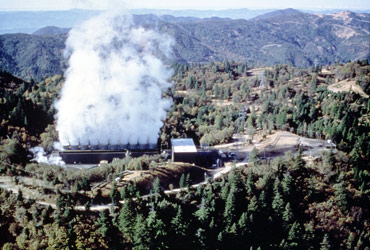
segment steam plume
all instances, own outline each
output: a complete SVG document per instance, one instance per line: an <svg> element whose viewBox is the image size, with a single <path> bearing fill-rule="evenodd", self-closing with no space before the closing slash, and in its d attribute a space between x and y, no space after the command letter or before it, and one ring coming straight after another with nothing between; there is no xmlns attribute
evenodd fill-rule
<svg viewBox="0 0 370 250"><path fill-rule="evenodd" d="M156 56L159 55L170 56L173 40L167 35L160 34L154 31L134 26L132 19L129 15L122 15L109 11L95 17L72 29L67 40L65 55L69 60L69 66L66 75L66 81L63 87L60 100L55 104L56 109L57 127L60 141L62 145L108 144L143 143L156 143L159 131L167 110L171 104L170 100L162 98L162 91L172 85L168 82L171 73Z"/></svg>
<svg viewBox="0 0 370 250"><path fill-rule="evenodd" d="M65 164L62 159L58 154L53 154L47 155L43 148L41 147L35 147L30 149L31 152L34 156L35 157L31 160L39 163L43 163L53 165L64 166Z"/></svg>

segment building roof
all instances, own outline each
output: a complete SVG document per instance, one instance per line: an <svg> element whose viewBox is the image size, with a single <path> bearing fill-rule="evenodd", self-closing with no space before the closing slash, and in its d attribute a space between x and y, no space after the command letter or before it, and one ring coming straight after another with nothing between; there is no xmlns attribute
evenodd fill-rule
<svg viewBox="0 0 370 250"><path fill-rule="evenodd" d="M186 139L171 139L171 142L173 150L176 153L196 153L197 151L196 147L194 143L193 139L189 138L184 138Z"/></svg>

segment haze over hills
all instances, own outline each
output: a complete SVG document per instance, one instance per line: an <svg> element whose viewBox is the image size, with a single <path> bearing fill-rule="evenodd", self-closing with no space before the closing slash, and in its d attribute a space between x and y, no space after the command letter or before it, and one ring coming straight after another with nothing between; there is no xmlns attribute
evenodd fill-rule
<svg viewBox="0 0 370 250"><path fill-rule="evenodd" d="M243 62L253 65L290 64L296 66L310 66L316 58L322 64L326 64L341 61L364 59L370 59L370 15L346 11L333 14L312 14L290 9L267 13L251 20L211 17L213 18L178 17L167 15L162 16L150 15L134 15L134 22L142 27L155 29L161 33L167 33L176 39L173 58L166 58L166 63L172 63L177 61L190 63L195 62L199 63L215 61L232 60ZM54 74L62 73L65 68L65 60L63 56L64 43L68 29L55 27L47 27L36 31L33 35L21 34L8 34L0 36L0 62L3 69L26 79L32 78L39 80Z"/></svg>

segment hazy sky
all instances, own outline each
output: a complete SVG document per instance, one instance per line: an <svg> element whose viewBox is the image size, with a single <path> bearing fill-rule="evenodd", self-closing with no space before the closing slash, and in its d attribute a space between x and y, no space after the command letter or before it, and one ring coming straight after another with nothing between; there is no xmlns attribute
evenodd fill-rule
<svg viewBox="0 0 370 250"><path fill-rule="evenodd" d="M370 0L308 0L304 1L300 0L130 0L132 1L124 0L0 0L0 10L56 10L76 8L93 9L100 9L113 8L109 6L123 5L127 8L131 9L140 8L167 9L192 9L209 10L232 9L242 8L257 9L268 9L272 8L277 9L289 8L304 9L370 9Z"/></svg>

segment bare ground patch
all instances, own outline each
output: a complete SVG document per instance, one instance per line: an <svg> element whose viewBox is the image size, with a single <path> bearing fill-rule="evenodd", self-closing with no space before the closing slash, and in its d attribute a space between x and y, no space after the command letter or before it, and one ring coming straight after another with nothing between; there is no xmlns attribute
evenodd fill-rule
<svg viewBox="0 0 370 250"><path fill-rule="evenodd" d="M360 86L356 84L354 80L352 80L346 79L348 80L344 80L337 83L332 84L328 86L328 89L333 92L348 92L352 91L357 93L366 98L369 98L369 96L364 92Z"/></svg>

